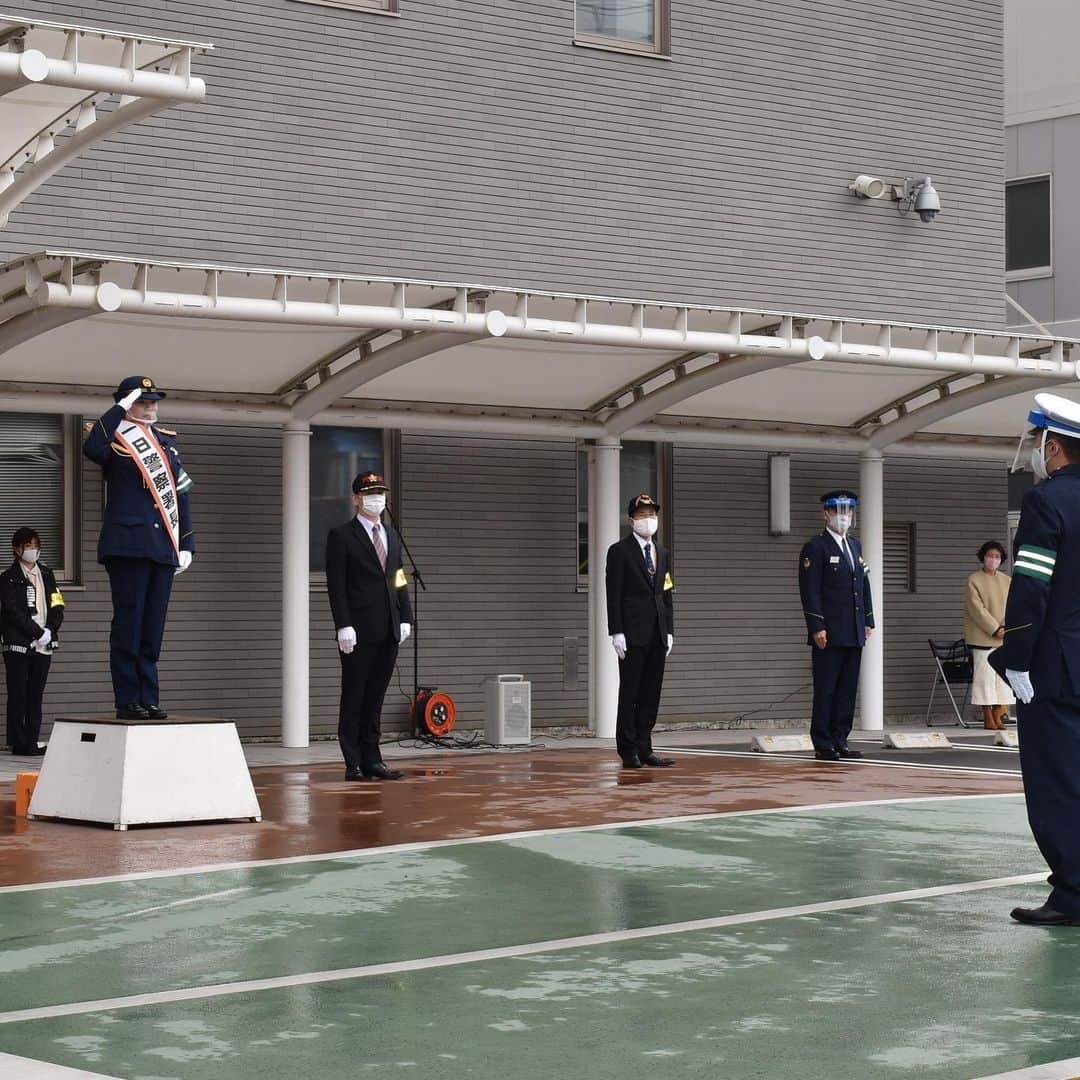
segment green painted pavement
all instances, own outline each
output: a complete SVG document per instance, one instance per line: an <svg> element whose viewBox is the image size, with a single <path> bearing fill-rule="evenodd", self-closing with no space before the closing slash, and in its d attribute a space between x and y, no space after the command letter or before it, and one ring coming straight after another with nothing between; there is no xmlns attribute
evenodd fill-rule
<svg viewBox="0 0 1080 1080"><path fill-rule="evenodd" d="M352 858L0 895L0 1012L188 987L374 964L903 890L1032 872L1041 869L1019 797L840 808L793 813L724 817L672 825L635 826L403 852L375 852Z"/></svg>
<svg viewBox="0 0 1080 1080"><path fill-rule="evenodd" d="M518 1080L589 1077L598 1080L652 1080L658 1075L753 1080L792 1077L808 1080L961 1080L1076 1056L1080 1043L1080 932L1044 931L1012 925L1005 915L1010 905L1033 899L1027 890L1003 889L566 952L204 1001L15 1024L0 1030L3 1050L136 1080L266 1080L302 1076L416 1076L431 1080L508 1077Z"/></svg>

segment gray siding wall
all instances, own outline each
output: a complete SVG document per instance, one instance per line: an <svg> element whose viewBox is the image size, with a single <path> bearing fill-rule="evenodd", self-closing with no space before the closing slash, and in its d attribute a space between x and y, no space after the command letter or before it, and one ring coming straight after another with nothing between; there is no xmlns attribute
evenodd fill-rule
<svg viewBox="0 0 1080 1080"><path fill-rule="evenodd" d="M792 532L784 537L768 536L767 455L677 446L674 459L676 530L676 647L670 659L663 702L663 718L672 721L696 717L730 725L743 717L746 724L809 719L810 663L797 584L797 559L803 542L821 527L819 495L836 486L858 487L859 467L853 458L796 454L792 459ZM928 462L888 458L885 466L886 520L916 524L917 593L885 592L883 628L886 635L886 716L922 718L934 667L925 640L930 637L952 640L962 636L965 580L976 567L975 552L984 539L1005 539L1008 488L1002 465L967 462Z"/></svg>
<svg viewBox="0 0 1080 1080"><path fill-rule="evenodd" d="M1009 292L1033 316L1063 336L1076 337L1080 332L1080 207L1073 195L1080 182L1080 114L1013 126L1008 129L1006 142L1009 178L1051 174L1053 275L1009 284ZM1010 309L1007 322L1020 323L1024 318Z"/></svg>
<svg viewBox="0 0 1080 1080"><path fill-rule="evenodd" d="M29 199L0 236L0 257L50 245L177 258L459 280L980 326L1000 325L1003 282L1002 176L1002 0L912 0L899 11L848 0L673 0L673 57L671 62L574 47L572 0L402 0L400 19L282 0L242 0L236 3L44 0L12 5L17 13L213 40L218 49L198 65L210 85L208 102L152 118L85 155ZM946 210L932 227L899 216L886 202L856 203L845 187L859 171L894 180L931 173Z"/></svg>
<svg viewBox="0 0 1080 1080"><path fill-rule="evenodd" d="M430 589L420 600L423 625L421 681L453 694L463 729L483 725L482 679L497 672L522 672L532 681L534 726L582 726L587 722L587 596L576 591L576 448L566 441L403 435L401 523ZM809 664L795 575L801 543L818 528L817 496L828 487L858 484L857 463L841 457L797 455L792 460L792 534L768 537L767 455L680 446L674 456L676 643L666 678L662 721L716 723L805 721L809 706ZM281 580L280 435L274 430L230 429L233 466L221 462L221 428L191 424L180 431L186 464L197 485L193 492L198 551L193 569L176 580L161 667L163 703L175 712L235 717L245 737L276 737L280 732ZM917 594L886 593L886 714L921 717L932 672L924 639L957 637L962 633L963 588L980 542L1005 534L1006 482L1000 464L887 460L887 519L917 524ZM47 716L109 712L112 705L108 666L108 580L94 558L102 504L100 471L88 462L82 479L84 590L67 588L67 615L46 698ZM312 590L311 686L313 735L328 736L336 730L339 669L325 590ZM384 714L386 731L405 729L413 653L406 647L399 662L400 684L392 684ZM563 639L581 638L582 660L577 689L563 688Z"/></svg>

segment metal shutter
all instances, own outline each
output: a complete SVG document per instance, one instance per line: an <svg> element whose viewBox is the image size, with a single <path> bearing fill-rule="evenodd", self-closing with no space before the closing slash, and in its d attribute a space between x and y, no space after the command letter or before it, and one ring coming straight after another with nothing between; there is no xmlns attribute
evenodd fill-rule
<svg viewBox="0 0 1080 1080"><path fill-rule="evenodd" d="M0 491L4 492L0 504L0 561L5 563L10 555L10 540L16 529L25 526L36 529L41 535L45 561L55 568L63 567L64 560L64 418L58 415L1 413L0 418Z"/></svg>

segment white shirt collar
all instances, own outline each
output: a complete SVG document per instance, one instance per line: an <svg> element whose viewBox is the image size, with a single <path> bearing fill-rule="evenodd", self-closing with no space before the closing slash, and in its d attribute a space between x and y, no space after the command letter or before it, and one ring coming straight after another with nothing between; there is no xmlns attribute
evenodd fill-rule
<svg viewBox="0 0 1080 1080"><path fill-rule="evenodd" d="M382 529L381 519L379 522L374 522L363 514L358 513L356 516L356 520L364 527L369 537L373 539L373 529L377 523Z"/></svg>
<svg viewBox="0 0 1080 1080"><path fill-rule="evenodd" d="M826 532L833 538L840 548L846 552L846 538L845 536L835 532L830 528L826 527Z"/></svg>
<svg viewBox="0 0 1080 1080"><path fill-rule="evenodd" d="M632 532L633 537L638 543L643 553L644 553L646 544L651 544L654 552L656 549L655 536L649 540L644 539L635 532Z"/></svg>

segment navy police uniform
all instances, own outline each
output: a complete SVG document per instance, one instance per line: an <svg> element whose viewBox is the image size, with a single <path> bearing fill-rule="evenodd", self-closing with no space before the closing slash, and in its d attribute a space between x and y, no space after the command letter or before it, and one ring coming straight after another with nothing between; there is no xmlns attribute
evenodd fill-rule
<svg viewBox="0 0 1080 1080"><path fill-rule="evenodd" d="M1066 464L1024 496L1015 544L1013 574L1006 608L1004 645L990 654L990 663L1000 673L1027 673L1035 696L1029 703L1018 702L1017 708L1021 766L1030 827L1050 870L1051 893L1045 905L1073 921L1080 920L1080 464ZM1046 393L1035 397L1038 408L1028 417L1038 429L1080 440L1080 406Z"/></svg>
<svg viewBox="0 0 1080 1080"><path fill-rule="evenodd" d="M90 426L83 448L85 455L102 467L106 489L106 500L98 547L98 561L105 565L110 581L113 609L110 639L110 666L117 710L138 719L141 711L160 719L158 665L173 577L181 563L158 504L131 453L116 440L117 429L125 418L125 409L116 404ZM191 553L195 551L189 494L192 483L183 466L175 432L154 424L152 430L161 448L175 488L179 513L179 551ZM137 387L145 388L143 399L155 400L166 397L148 377L134 376L122 381L113 398L118 401Z"/></svg>
<svg viewBox="0 0 1080 1080"><path fill-rule="evenodd" d="M413 614L403 565L401 540L395 530L379 521L386 558L383 566L369 531L356 517L328 533L326 553L327 591L336 630L353 627L357 642L350 652L339 651L342 673L338 736L349 779L392 778L382 762L380 748L381 712L398 654L401 625L413 623ZM373 473L357 477L353 485L354 494L386 492L384 478Z"/></svg>
<svg viewBox="0 0 1080 1080"><path fill-rule="evenodd" d="M853 725L861 660L867 629L874 627L870 580L858 540L846 534L840 543L835 535L826 530L806 543L799 555L799 588L807 631L807 642L812 648L813 704L810 734L818 755L832 757L847 750L847 740ZM833 491L821 498L826 509L856 505L856 497L851 491ZM813 635L824 630L827 636L827 646L823 650L814 644Z"/></svg>
<svg viewBox="0 0 1080 1080"><path fill-rule="evenodd" d="M651 735L656 722L662 689L669 635L673 634L673 582L668 551L650 538L648 556L642 544L632 532L611 546L607 553L605 575L608 633L613 636L621 633L626 639L626 656L619 661L619 687L616 729L616 748L624 764L635 767L635 763L671 765L672 760L657 758L653 753ZM659 510L659 506L649 495L639 495L629 502L629 515L642 508Z"/></svg>

